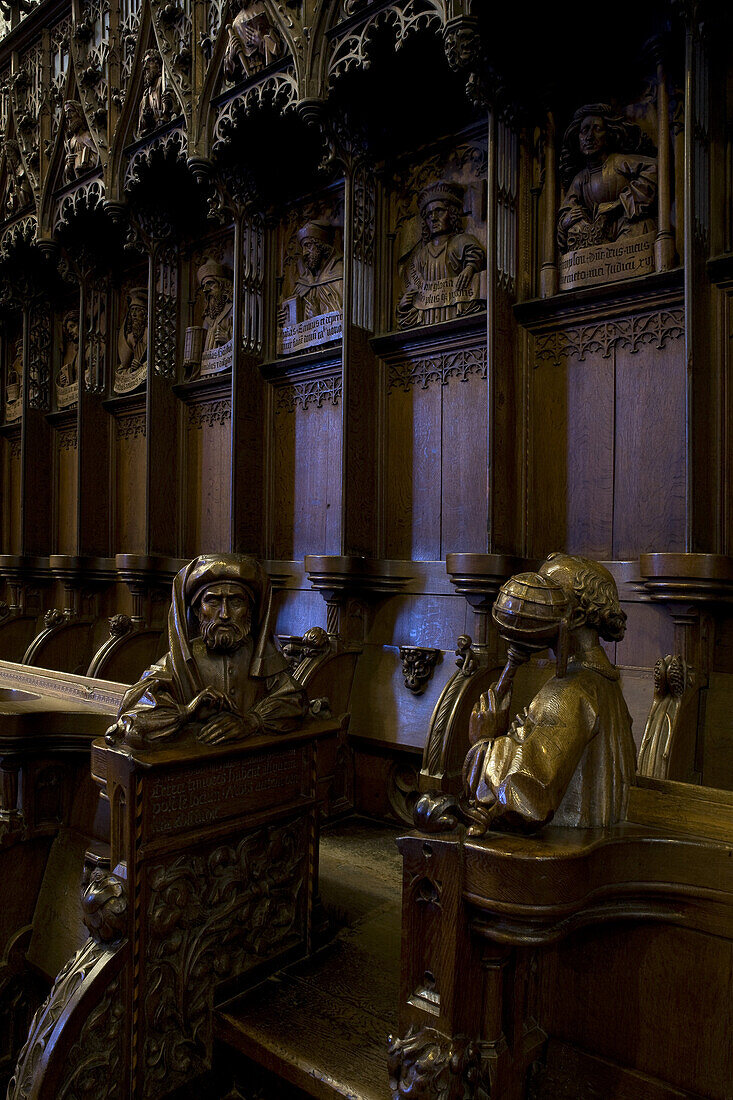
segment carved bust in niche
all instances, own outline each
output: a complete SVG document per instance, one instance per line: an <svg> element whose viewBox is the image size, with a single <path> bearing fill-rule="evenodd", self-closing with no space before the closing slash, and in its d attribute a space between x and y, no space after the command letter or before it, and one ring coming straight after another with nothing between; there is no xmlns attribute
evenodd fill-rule
<svg viewBox="0 0 733 1100"><path fill-rule="evenodd" d="M421 238L400 262L403 280L403 292L396 309L398 326L405 328L436 323L462 315L478 312L485 308L485 301L481 296L480 274L486 267L486 250L476 237L463 231L465 188L458 183L436 180L423 189L417 199L421 223Z"/></svg>
<svg viewBox="0 0 733 1100"><path fill-rule="evenodd" d="M17 213L31 205L33 198L33 192L23 164L19 144L15 139L10 138L5 141L6 189L4 199L4 216L9 219Z"/></svg>
<svg viewBox="0 0 733 1100"><path fill-rule="evenodd" d="M493 612L501 633L510 643L507 665L499 681L481 696L471 715L469 737L472 744L463 769L472 834L481 836L497 818L524 828L536 828L552 820L558 825L588 828L609 825L623 818L637 763L629 714L620 687L618 670L609 662L598 638L616 642L624 637L626 620L612 575L602 565L584 558L558 553L549 555L537 574L518 575L503 586ZM510 720L513 676L517 666L547 644L557 656L557 673L543 686L523 713Z"/></svg>
<svg viewBox="0 0 733 1100"><path fill-rule="evenodd" d="M168 122L176 115L176 100L172 91L163 87L163 67L161 58L157 50L151 49L145 53L143 60L143 91L139 107L138 122L138 133L142 137Z"/></svg>
<svg viewBox="0 0 733 1100"><path fill-rule="evenodd" d="M69 183L73 181L87 170L97 165L99 160L97 151L94 141L87 125L82 107L79 101L69 100L64 103L65 149L64 182Z"/></svg>
<svg viewBox="0 0 733 1100"><path fill-rule="evenodd" d="M308 220L297 232L297 273L290 283L290 293L283 297L279 313L280 330L279 334L280 352L287 353L340 338L342 333L343 286L343 253L337 245L338 228L324 220Z"/></svg>
<svg viewBox="0 0 733 1100"><path fill-rule="evenodd" d="M132 746L155 747L186 733L207 745L239 740L258 733L281 733L295 728L308 712L307 694L290 677L288 665L272 633L270 588L268 576L256 560L244 555L201 555L180 570L175 579L168 623L169 651L160 663L152 666L123 698L117 723L107 732L108 742L123 739Z"/></svg>
<svg viewBox="0 0 733 1100"><path fill-rule="evenodd" d="M225 77L233 84L258 72L279 57L283 51L283 43L277 30L272 26L264 4L259 0L245 0L241 9L227 28L228 40L223 64Z"/></svg>
<svg viewBox="0 0 733 1100"><path fill-rule="evenodd" d="M148 321L148 296L146 287L133 287L125 294L125 314L119 326L117 344L118 360L115 372L114 387L116 392L128 392L145 380L147 368Z"/></svg>
<svg viewBox="0 0 733 1100"><path fill-rule="evenodd" d="M67 310L63 317L61 327L62 358L60 367L56 377L56 398L59 408L66 407L76 401L77 397L79 341L79 324L78 309Z"/></svg>
<svg viewBox="0 0 733 1100"><path fill-rule="evenodd" d="M23 357L23 342L21 336L10 343L6 378L5 399L5 418L8 422L18 419L21 415L22 409Z"/></svg>
<svg viewBox="0 0 733 1100"><path fill-rule="evenodd" d="M558 215L557 236L561 254L577 249L656 232L657 164L653 143L639 126L619 116L606 104L588 104L578 109L565 133L560 161L560 175L564 191Z"/></svg>

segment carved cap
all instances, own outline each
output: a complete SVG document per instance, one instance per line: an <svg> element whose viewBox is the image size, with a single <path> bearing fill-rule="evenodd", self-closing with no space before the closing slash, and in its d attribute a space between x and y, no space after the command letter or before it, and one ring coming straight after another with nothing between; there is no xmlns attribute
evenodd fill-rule
<svg viewBox="0 0 733 1100"><path fill-rule="evenodd" d="M328 223L319 221L309 221L298 230L297 235L298 239L302 242L306 239L315 239L329 245L333 243L334 237L334 227Z"/></svg>
<svg viewBox="0 0 733 1100"><path fill-rule="evenodd" d="M465 189L462 185L447 181L433 181L421 191L418 200L418 207L421 215L429 203L436 201L441 201L449 205L453 205L462 210L464 201Z"/></svg>
<svg viewBox="0 0 733 1100"><path fill-rule="evenodd" d="M211 278L233 281L233 271L227 266L210 259L206 259L204 263L198 269L197 274L197 278L199 285L203 285L204 281Z"/></svg>
<svg viewBox="0 0 733 1100"><path fill-rule="evenodd" d="M259 563L253 558L243 555L218 554L200 556L193 565L188 574L184 593L187 604L193 607L205 589L210 586L225 583L236 583L250 596L254 604L258 604L267 582L267 577Z"/></svg>
<svg viewBox="0 0 733 1100"><path fill-rule="evenodd" d="M127 299L128 307L140 307L147 310L147 287L136 287L129 290L126 295Z"/></svg>

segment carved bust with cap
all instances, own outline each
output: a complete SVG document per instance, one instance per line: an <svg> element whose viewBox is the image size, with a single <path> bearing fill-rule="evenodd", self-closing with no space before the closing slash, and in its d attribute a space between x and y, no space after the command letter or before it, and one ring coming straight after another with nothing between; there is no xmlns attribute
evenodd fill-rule
<svg viewBox="0 0 733 1100"><path fill-rule="evenodd" d="M294 728L309 710L305 691L296 685L271 630L271 596L268 576L256 560L244 555L219 554L199 556L182 569L175 578L168 624L169 651L160 663L153 665L124 696L117 721L107 733L108 743L121 739L134 746L154 746L188 732L207 745L236 740L258 733L282 733Z"/></svg>

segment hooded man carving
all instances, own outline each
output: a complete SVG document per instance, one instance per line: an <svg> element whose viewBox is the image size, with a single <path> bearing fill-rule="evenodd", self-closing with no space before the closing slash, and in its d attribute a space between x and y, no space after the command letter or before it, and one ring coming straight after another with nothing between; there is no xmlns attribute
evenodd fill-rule
<svg viewBox="0 0 733 1100"><path fill-rule="evenodd" d="M123 697L117 722L107 731L108 742L120 739L135 747L152 747L189 729L199 741L209 744L238 740L257 733L283 733L295 727L308 712L307 695L290 677L287 662L271 632L271 595L268 577L257 561L245 555L200 555L175 576L168 623L169 651L160 663L151 666Z"/></svg>

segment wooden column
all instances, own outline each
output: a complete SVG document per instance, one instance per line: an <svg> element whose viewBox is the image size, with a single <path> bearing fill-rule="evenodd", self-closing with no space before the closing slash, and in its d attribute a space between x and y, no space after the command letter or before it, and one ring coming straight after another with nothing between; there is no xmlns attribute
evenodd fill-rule
<svg viewBox="0 0 733 1100"><path fill-rule="evenodd" d="M558 293L558 275L556 257L556 234L557 188L555 146L555 125L553 113L548 110L546 124L545 169L543 216L542 261L540 276L540 297L545 298L551 297Z"/></svg>

